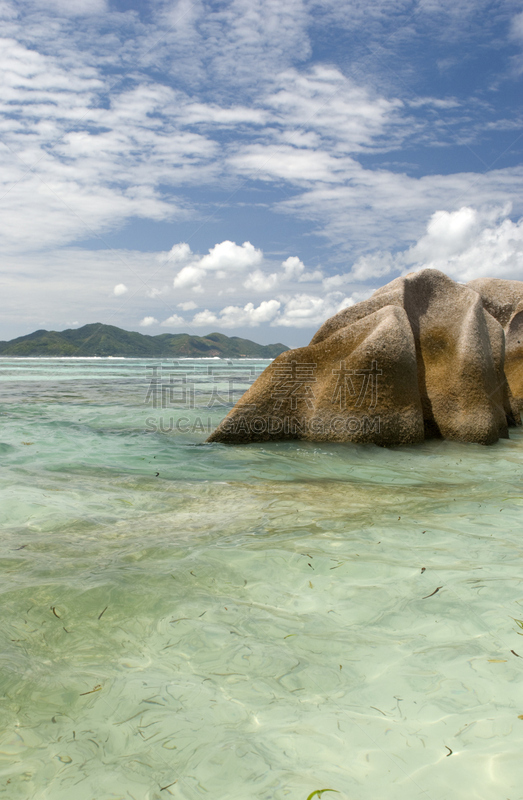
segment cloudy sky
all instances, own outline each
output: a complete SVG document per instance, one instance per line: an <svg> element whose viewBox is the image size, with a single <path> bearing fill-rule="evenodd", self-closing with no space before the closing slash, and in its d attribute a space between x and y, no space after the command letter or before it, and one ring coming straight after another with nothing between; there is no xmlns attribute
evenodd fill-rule
<svg viewBox="0 0 523 800"><path fill-rule="evenodd" d="M430 264L463 281L486 275L523 280L523 116L521 82L523 71L523 13L517 0L184 0L0 0L1 31L0 226L2 307L0 339L8 339L43 328L58 330L98 321L150 334L218 331L266 342L304 345L327 317L401 274Z"/></svg>

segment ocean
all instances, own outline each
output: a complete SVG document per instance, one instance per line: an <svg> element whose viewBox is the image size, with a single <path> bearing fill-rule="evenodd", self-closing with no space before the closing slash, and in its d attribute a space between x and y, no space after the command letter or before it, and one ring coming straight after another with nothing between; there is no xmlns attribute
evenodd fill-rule
<svg viewBox="0 0 523 800"><path fill-rule="evenodd" d="M511 438L489 447L440 441L398 448L293 442L231 446L205 444L206 437L269 362L257 360L50 359L4 358L0 360L1 550L0 795L13 800L201 800L305 800L322 796L344 800L520 800L523 796L523 540L523 430L511 429Z"/></svg>

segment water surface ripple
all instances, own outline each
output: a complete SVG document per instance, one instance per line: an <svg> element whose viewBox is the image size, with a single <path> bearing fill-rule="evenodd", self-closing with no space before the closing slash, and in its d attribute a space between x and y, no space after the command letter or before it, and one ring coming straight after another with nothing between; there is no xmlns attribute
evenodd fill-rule
<svg viewBox="0 0 523 800"><path fill-rule="evenodd" d="M521 800L523 733L523 606L521 520L523 501L523 431L491 447L440 442L391 449L292 442L232 447L204 444L209 426L216 425L267 361L187 361L163 366L162 379L175 373L161 404L151 394L152 362L132 359L0 359L1 553L0 794L14 800L155 799L304 800L315 790L329 787L345 800Z"/></svg>

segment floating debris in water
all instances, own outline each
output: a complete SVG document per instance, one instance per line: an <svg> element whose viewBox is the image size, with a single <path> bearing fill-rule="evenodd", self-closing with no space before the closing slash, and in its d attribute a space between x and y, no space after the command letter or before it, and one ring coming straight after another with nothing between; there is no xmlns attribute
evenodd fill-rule
<svg viewBox="0 0 523 800"><path fill-rule="evenodd" d="M434 595L442 588L444 587L440 586L439 586L430 594L422 598L422 599L426 599L433 596Z"/></svg>
<svg viewBox="0 0 523 800"><path fill-rule="evenodd" d="M322 789L320 790L316 790L310 794L307 798L307 800L311 800L317 795L319 799L321 796L324 792L332 792L339 793L339 791L338 790L330 789Z"/></svg>
<svg viewBox="0 0 523 800"><path fill-rule="evenodd" d="M83 696L103 690L101 685L96 685L93 689L87 692L81 693L80 696Z"/></svg>

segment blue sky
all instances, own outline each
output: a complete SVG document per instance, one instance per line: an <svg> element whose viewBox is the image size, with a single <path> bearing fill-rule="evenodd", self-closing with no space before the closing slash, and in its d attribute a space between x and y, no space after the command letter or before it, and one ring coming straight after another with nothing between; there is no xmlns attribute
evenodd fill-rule
<svg viewBox="0 0 523 800"><path fill-rule="evenodd" d="M150 334L187 331L202 335L215 330L264 342L281 341L292 346L304 345L327 316L368 296L374 289L407 272L432 265L463 282L482 275L523 280L523 118L521 83L523 71L523 13L520 2L471 0L349 0L245 0L154 2L135 0L0 0L1 33L0 224L3 308L0 339L8 339L41 328L60 330L98 321Z"/></svg>

